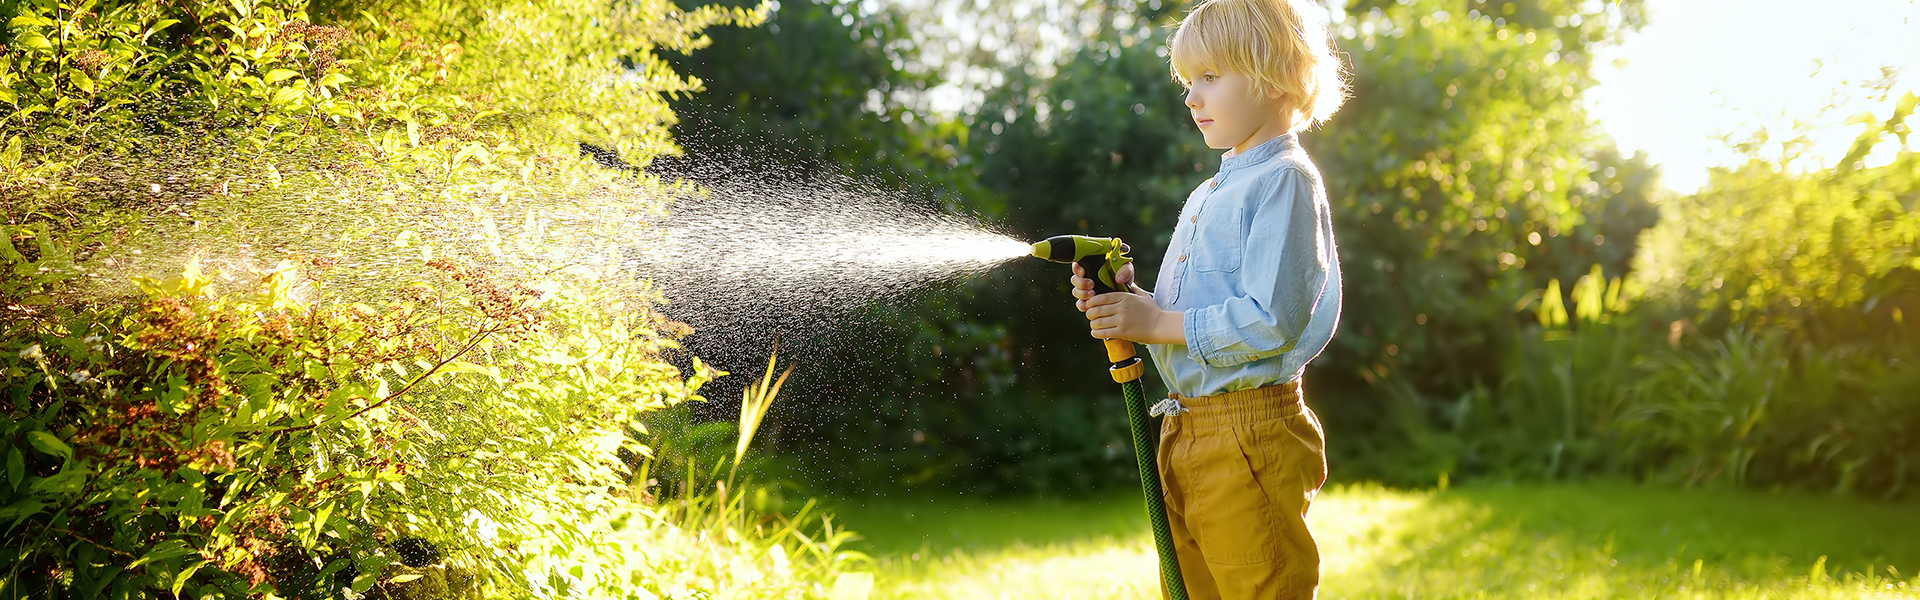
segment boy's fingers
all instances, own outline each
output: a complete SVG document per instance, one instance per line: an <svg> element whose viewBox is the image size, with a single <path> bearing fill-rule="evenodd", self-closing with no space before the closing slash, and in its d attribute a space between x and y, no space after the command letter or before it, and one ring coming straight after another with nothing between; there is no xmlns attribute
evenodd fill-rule
<svg viewBox="0 0 1920 600"><path fill-rule="evenodd" d="M1088 312L1090 318L1107 317L1121 314L1124 307L1118 302L1110 302L1095 304L1090 302Z"/></svg>

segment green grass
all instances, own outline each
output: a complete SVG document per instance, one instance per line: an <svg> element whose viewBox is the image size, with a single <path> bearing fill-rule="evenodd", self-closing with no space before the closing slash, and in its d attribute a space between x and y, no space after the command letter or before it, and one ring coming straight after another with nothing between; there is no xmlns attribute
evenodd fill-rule
<svg viewBox="0 0 1920 600"><path fill-rule="evenodd" d="M1323 553L1323 598L1920 598L1920 506L1811 495L1727 490L1681 490L1609 484L1470 487L1439 491L1396 491L1373 486L1334 487L1323 493L1308 516ZM876 598L1158 598L1154 558L1137 494L1123 493L1069 501L1025 500L991 502L959 499L876 500L839 506L841 521L862 535L879 568Z"/></svg>

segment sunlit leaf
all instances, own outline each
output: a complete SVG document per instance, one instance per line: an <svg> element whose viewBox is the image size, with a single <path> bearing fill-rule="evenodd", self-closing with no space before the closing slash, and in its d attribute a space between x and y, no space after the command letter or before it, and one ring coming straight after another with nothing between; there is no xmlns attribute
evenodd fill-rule
<svg viewBox="0 0 1920 600"><path fill-rule="evenodd" d="M72 459L72 448L57 437L45 431L30 431L26 436L30 444L36 449L44 453L66 459Z"/></svg>

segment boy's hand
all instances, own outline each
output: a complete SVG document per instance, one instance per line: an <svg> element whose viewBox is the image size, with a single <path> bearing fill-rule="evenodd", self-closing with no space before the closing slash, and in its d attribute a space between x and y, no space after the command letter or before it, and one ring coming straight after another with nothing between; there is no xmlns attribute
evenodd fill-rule
<svg viewBox="0 0 1920 600"><path fill-rule="evenodd" d="M1077 263L1071 263L1073 274L1070 280L1074 287L1072 293L1076 298L1076 308L1084 312L1088 309L1086 301L1094 297L1094 280L1086 275L1083 268ZM1138 294L1145 294L1144 290L1133 285L1135 275L1134 266L1130 263L1123 266L1115 272L1114 278L1120 287L1129 289Z"/></svg>
<svg viewBox="0 0 1920 600"><path fill-rule="evenodd" d="M1130 263L1115 272L1115 282L1128 288L1130 292L1117 292L1095 295L1093 279L1087 277L1083 269L1077 263L1072 265L1074 275L1071 279L1077 307L1084 312L1090 321L1091 336L1102 339L1115 338L1150 344L1185 344L1182 312L1162 310L1147 291L1134 284L1134 269Z"/></svg>
<svg viewBox="0 0 1920 600"><path fill-rule="evenodd" d="M1151 296L1136 291L1105 293L1080 302L1087 307L1085 314L1090 320L1091 336L1102 339L1115 338L1150 344L1186 344L1182 312L1162 310Z"/></svg>

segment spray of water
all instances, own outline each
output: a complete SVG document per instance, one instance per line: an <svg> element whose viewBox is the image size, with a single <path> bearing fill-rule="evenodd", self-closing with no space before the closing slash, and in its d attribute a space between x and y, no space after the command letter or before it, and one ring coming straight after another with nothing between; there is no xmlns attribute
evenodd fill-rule
<svg viewBox="0 0 1920 600"><path fill-rule="evenodd" d="M636 245L629 259L633 270L660 281L670 297L666 312L712 334L731 337L728 333L822 331L843 327L854 312L877 303L909 301L918 293L959 282L1030 252L1028 244L984 225L977 218L938 211L890 196L846 177L781 178L763 173L755 174L707 163L691 174L703 191L677 198L661 228L664 239L658 245Z"/></svg>
<svg viewBox="0 0 1920 600"><path fill-rule="evenodd" d="M860 311L955 285L1029 252L1028 244L970 214L957 214L848 176L756 169L753 159L684 158L646 172L595 179L533 170L512 185L468 181L432 174L356 178L331 148L254 157L249 161L209 160L226 153L216 148L197 153L180 150L154 152L105 164L80 195L144 208L138 234L101 253L90 265L99 288L110 289L136 276L164 277L193 256L221 271L243 274L268 269L282 257L299 254L334 257L339 265L329 278L331 300L363 301L424 273L426 259L452 254L511 268L509 254L579 271L652 281L664 296L663 313L694 328L690 353L730 369L762 362L774 337L801 344L807 336L859 328Z"/></svg>

